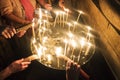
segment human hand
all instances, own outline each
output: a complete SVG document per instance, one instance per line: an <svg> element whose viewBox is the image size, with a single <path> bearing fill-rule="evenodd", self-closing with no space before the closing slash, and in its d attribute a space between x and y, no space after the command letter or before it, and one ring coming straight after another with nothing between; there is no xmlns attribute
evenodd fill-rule
<svg viewBox="0 0 120 80"><path fill-rule="evenodd" d="M22 20L21 24L22 23L24 25L31 23L31 21L26 20Z"/></svg>
<svg viewBox="0 0 120 80"><path fill-rule="evenodd" d="M59 0L59 7L63 9L64 9L64 0Z"/></svg>
<svg viewBox="0 0 120 80"><path fill-rule="evenodd" d="M77 63L70 61L68 61L66 65L66 79L69 80L79 80L80 70L80 65L77 64Z"/></svg>
<svg viewBox="0 0 120 80"><path fill-rule="evenodd" d="M52 6L51 5L46 3L44 6L44 8L50 11L52 10Z"/></svg>
<svg viewBox="0 0 120 80"><path fill-rule="evenodd" d="M14 36L16 33L16 31L14 27L6 27L2 32L1 34L6 38L10 38Z"/></svg>
<svg viewBox="0 0 120 80"><path fill-rule="evenodd" d="M19 37L22 37L26 32L27 31L23 30L21 31L16 34L18 38Z"/></svg>
<svg viewBox="0 0 120 80"><path fill-rule="evenodd" d="M24 70L25 69L26 69L31 62L27 61L23 60L25 59L19 59L21 60L17 60L11 63L8 67L11 73L13 73Z"/></svg>

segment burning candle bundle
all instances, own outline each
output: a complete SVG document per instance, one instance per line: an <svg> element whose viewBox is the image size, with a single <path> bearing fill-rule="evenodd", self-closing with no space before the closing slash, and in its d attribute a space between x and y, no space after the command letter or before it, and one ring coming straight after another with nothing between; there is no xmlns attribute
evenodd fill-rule
<svg viewBox="0 0 120 80"><path fill-rule="evenodd" d="M54 11L56 15L54 21L54 22L49 21L49 16L51 16L48 11L41 9L37 9L41 11L39 11L38 23L39 24L35 32L33 29L35 36L34 35L32 39L31 42L31 49L34 55L38 55L39 58L38 59L40 62L46 66L56 69L65 69L66 61L71 60L76 62L81 65L86 63L92 56L95 50L95 49L94 37L91 32L92 28L88 28L88 26L86 25L80 24L80 22L78 21L83 12L81 11L78 16L76 22L75 19L71 18L71 15L69 15L69 9L64 9L67 11L62 11L60 10ZM43 18L44 17L46 18Z"/></svg>

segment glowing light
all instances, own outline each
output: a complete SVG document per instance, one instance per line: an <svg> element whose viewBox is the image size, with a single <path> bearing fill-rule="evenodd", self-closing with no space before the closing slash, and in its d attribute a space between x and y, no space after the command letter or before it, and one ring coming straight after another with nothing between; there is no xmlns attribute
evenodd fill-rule
<svg viewBox="0 0 120 80"><path fill-rule="evenodd" d="M64 7L64 11L68 13L69 11L69 9L65 8Z"/></svg>
<svg viewBox="0 0 120 80"><path fill-rule="evenodd" d="M87 43L88 47L91 47L93 45L89 42Z"/></svg>
<svg viewBox="0 0 120 80"><path fill-rule="evenodd" d="M42 53L43 53L41 48L38 48L37 51L39 58L41 57Z"/></svg>
<svg viewBox="0 0 120 80"><path fill-rule="evenodd" d="M77 44L75 40L71 40L71 44L75 49L77 45Z"/></svg>
<svg viewBox="0 0 120 80"><path fill-rule="evenodd" d="M39 10L39 18L42 19L42 12L40 7Z"/></svg>
<svg viewBox="0 0 120 80"><path fill-rule="evenodd" d="M32 39L32 44L31 48L33 52L34 53L38 55L40 60L39 61L43 64L44 64L49 67L60 69L65 69L65 62L69 60L74 61L80 61L80 65L84 64L91 54L90 54L93 50L94 49L93 45L94 42L93 37L91 37L92 34L90 33L91 27L87 25L80 24L78 20L79 20L81 14L85 14L84 13L83 11L78 11L78 15L77 20L73 21L73 19L71 16L71 14L69 14L70 10L66 8L64 8L64 11L59 10L55 11L53 11L56 15L54 18L54 22L47 19L52 15L47 14L50 13L46 10L39 8L37 14L39 14L38 20L38 27L36 27L35 37L33 38ZM34 22L32 25L33 26L37 26ZM37 20L36 17L35 20ZM84 59L81 58L85 57L84 58ZM44 19L41 18L43 17ZM76 53L77 52L79 53Z"/></svg>
<svg viewBox="0 0 120 80"><path fill-rule="evenodd" d="M62 47L56 47L55 52L58 57L63 53L62 49L63 51Z"/></svg>
<svg viewBox="0 0 120 80"><path fill-rule="evenodd" d="M50 54L48 54L47 57L48 62L50 63L52 59L52 58Z"/></svg>
<svg viewBox="0 0 120 80"><path fill-rule="evenodd" d="M93 29L89 26L86 26L89 33L90 29L91 30Z"/></svg>
<svg viewBox="0 0 120 80"><path fill-rule="evenodd" d="M69 38L73 38L74 36L70 31L68 34Z"/></svg>
<svg viewBox="0 0 120 80"><path fill-rule="evenodd" d="M32 40L33 45L34 44L36 43L36 39L34 37Z"/></svg>
<svg viewBox="0 0 120 80"><path fill-rule="evenodd" d="M79 10L78 9L79 14L84 14L84 12Z"/></svg>
<svg viewBox="0 0 120 80"><path fill-rule="evenodd" d="M68 43L68 40L66 39L63 40L64 43Z"/></svg>
<svg viewBox="0 0 120 80"><path fill-rule="evenodd" d="M81 48L83 48L84 47L86 43L86 39L84 38L83 37L80 41Z"/></svg>
<svg viewBox="0 0 120 80"><path fill-rule="evenodd" d="M46 35L44 38L43 36L42 42L45 43L47 42L48 37Z"/></svg>
<svg viewBox="0 0 120 80"><path fill-rule="evenodd" d="M48 12L46 9L45 11L46 15Z"/></svg>

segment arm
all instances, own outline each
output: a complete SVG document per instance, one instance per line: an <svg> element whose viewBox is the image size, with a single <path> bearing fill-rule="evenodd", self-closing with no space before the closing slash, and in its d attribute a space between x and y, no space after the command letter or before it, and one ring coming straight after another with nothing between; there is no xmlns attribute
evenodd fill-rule
<svg viewBox="0 0 120 80"><path fill-rule="evenodd" d="M12 73L9 68L8 66L7 68L6 68L0 72L0 80L3 80L12 74Z"/></svg>
<svg viewBox="0 0 120 80"><path fill-rule="evenodd" d="M15 22L22 24L25 24L27 22L25 20L18 17L13 14L14 11L13 6L10 0L0 0L1 1L0 4L0 12L1 16L3 16L12 21Z"/></svg>
<svg viewBox="0 0 120 80"><path fill-rule="evenodd" d="M1 30L0 34L6 38L10 38L14 36L16 33L16 31L14 27L2 27ZM2 28L3 28L3 29L2 30Z"/></svg>
<svg viewBox="0 0 120 80"><path fill-rule="evenodd" d="M68 61L66 65L66 80L79 80L79 76L80 74L79 69L80 71L80 65L79 67L76 63L69 61Z"/></svg>
<svg viewBox="0 0 120 80"><path fill-rule="evenodd" d="M64 8L64 0L59 0L59 8L60 6L63 10Z"/></svg>
<svg viewBox="0 0 120 80"><path fill-rule="evenodd" d="M10 65L0 72L0 80L3 80L12 74L17 72L20 71L21 71L27 68L30 63L29 61L24 61L24 59L19 59L21 60L17 60L10 64Z"/></svg>
<svg viewBox="0 0 120 80"><path fill-rule="evenodd" d="M89 80L90 76L83 70L80 68L80 74L87 80Z"/></svg>
<svg viewBox="0 0 120 80"><path fill-rule="evenodd" d="M37 0L41 6L48 10L52 10L51 4L49 2L49 4L44 1L46 0Z"/></svg>
<svg viewBox="0 0 120 80"><path fill-rule="evenodd" d="M26 32L26 30L23 30L18 33L16 33L14 28L11 28L11 30L9 29L3 32L2 35L3 35L7 38L12 38L10 37L14 36L15 33L18 37L22 37ZM9 14L7 14L3 16L10 20L24 25L29 23L31 22L17 17L11 13ZM8 30L9 30L9 31L8 32Z"/></svg>
<svg viewBox="0 0 120 80"><path fill-rule="evenodd" d="M12 13L10 13L3 16L10 20L14 22L16 22L24 25L25 24L31 23L29 21L19 18Z"/></svg>
<svg viewBox="0 0 120 80"><path fill-rule="evenodd" d="M48 4L44 1L46 0L37 0L41 6L45 6L43 5Z"/></svg>
<svg viewBox="0 0 120 80"><path fill-rule="evenodd" d="M89 80L90 77L88 77L90 76L79 67L81 66L76 63L69 61L68 63L67 61L66 70L66 79L69 80L79 80L79 76L81 75L86 79L84 80Z"/></svg>
<svg viewBox="0 0 120 80"><path fill-rule="evenodd" d="M26 24L30 23L30 22L18 17L15 15L13 13L14 10L11 2L9 1L11 0L1 0L0 5L0 9L1 13L0 11L1 15L2 16L11 21L12 23L12 21L16 23L23 24L23 25ZM22 37L25 33L27 31L22 31L16 34L18 37ZM8 35L10 34L5 33ZM5 34L4 33L4 35L5 35ZM9 37L10 37L10 36L9 35Z"/></svg>

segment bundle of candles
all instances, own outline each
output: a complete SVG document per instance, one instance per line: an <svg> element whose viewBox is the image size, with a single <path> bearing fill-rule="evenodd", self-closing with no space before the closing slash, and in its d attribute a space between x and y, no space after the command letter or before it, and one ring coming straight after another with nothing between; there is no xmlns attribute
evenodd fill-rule
<svg viewBox="0 0 120 80"><path fill-rule="evenodd" d="M49 11L40 8L36 10L36 14L39 16L36 18L35 17L32 24L32 28L33 36L31 40L31 49L33 53L33 55L37 55L38 59L39 62L46 66L56 69L65 69L66 63L69 60L71 60L78 63L78 64L82 65L89 61L89 60L92 56L94 54L95 48L94 37L92 33L91 34L92 29L90 26L81 24L79 20L80 16L85 14L85 13L81 11L77 12L79 13L75 21L74 17L70 17L73 15L69 15L69 9L59 10L54 11L54 14L56 14L54 21L51 22L49 19L50 15ZM34 27L36 23L36 19L38 27Z"/></svg>

